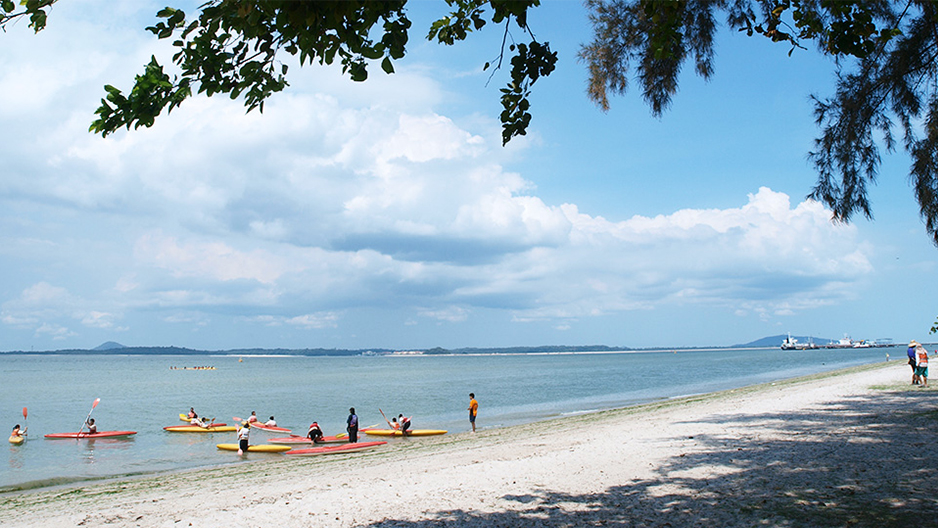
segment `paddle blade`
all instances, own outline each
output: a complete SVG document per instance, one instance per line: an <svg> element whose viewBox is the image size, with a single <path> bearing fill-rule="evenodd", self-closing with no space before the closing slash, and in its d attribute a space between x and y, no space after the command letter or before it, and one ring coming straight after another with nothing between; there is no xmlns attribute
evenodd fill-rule
<svg viewBox="0 0 938 528"><path fill-rule="evenodd" d="M232 418L235 422L239 422L244 421L241 418L234 416Z"/></svg>
<svg viewBox="0 0 938 528"><path fill-rule="evenodd" d="M99 404L100 400L100 398L96 398L93 403L92 410Z"/></svg>
<svg viewBox="0 0 938 528"><path fill-rule="evenodd" d="M23 415L24 419L27 418L27 407L24 407L23 410Z"/></svg>

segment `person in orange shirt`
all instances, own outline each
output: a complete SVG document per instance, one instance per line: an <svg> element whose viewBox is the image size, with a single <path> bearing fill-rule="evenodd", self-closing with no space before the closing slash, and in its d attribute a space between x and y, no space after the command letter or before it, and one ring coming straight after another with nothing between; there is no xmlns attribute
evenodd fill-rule
<svg viewBox="0 0 938 528"><path fill-rule="evenodd" d="M478 410L478 403L473 392L469 394L470 402L468 410L469 412L469 420L471 424L473 433L477 430L475 422Z"/></svg>

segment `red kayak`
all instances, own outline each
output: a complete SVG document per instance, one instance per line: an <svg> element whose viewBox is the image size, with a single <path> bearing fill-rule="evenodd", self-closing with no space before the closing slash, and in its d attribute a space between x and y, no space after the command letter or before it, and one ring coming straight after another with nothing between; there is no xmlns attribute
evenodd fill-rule
<svg viewBox="0 0 938 528"><path fill-rule="evenodd" d="M312 456L317 455L345 453L359 451L378 447L387 443L384 441L376 441L374 442L350 443L346 443L342 445L335 445L311 448L303 449L294 449L287 452L286 455Z"/></svg>
<svg viewBox="0 0 938 528"><path fill-rule="evenodd" d="M295 435L293 435L286 437L272 438L267 441L274 444L292 445L313 444L313 442L307 437ZM348 438L344 437L340 438L335 436L326 436L321 439L315 444L343 444L348 443Z"/></svg>
<svg viewBox="0 0 938 528"><path fill-rule="evenodd" d="M80 432L58 433L46 434L44 438L55 439L86 439L109 438L125 437L135 435L137 431L102 431L95 433Z"/></svg>
<svg viewBox="0 0 938 528"><path fill-rule="evenodd" d="M268 426L258 422L253 422L255 423L250 423L250 429L257 429L263 431L271 432L284 433L290 434L292 432L290 429L286 428L272 426Z"/></svg>

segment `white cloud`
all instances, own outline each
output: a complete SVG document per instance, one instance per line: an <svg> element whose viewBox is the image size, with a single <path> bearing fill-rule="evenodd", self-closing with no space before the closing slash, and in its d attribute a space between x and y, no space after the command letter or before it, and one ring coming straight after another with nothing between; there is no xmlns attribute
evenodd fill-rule
<svg viewBox="0 0 938 528"><path fill-rule="evenodd" d="M38 329L37 327L35 334L38 336L46 336L50 337L54 340L60 341L77 335L79 335L65 327L50 323L43 323Z"/></svg>
<svg viewBox="0 0 938 528"><path fill-rule="evenodd" d="M453 323L466 321L470 315L470 311L464 308L456 306L448 306L440 309L430 310L419 310L418 315L429 318Z"/></svg>
<svg viewBox="0 0 938 528"><path fill-rule="evenodd" d="M295 265L278 256L265 251L255 250L248 252L239 251L222 242L192 242L180 244L176 238L164 235L160 232L151 232L140 237L135 246L135 257L140 261L150 265L169 270L175 277L197 277L221 281L229 281L241 279L253 280L266 284L272 283L285 272L296 269Z"/></svg>
<svg viewBox="0 0 938 528"><path fill-rule="evenodd" d="M854 226L831 224L829 211L811 200L792 204L789 196L762 186L736 207L663 210L660 215L602 218L572 203L547 203L536 191L537 174L525 173L521 141L502 149L496 120L451 112L451 95L421 67L403 68L391 78L375 71L370 82L355 85L332 69L297 69L290 89L267 102L264 113L246 114L240 102L196 96L148 129L117 133L103 140L86 132L103 83L130 80L157 46L145 35L113 34L91 20L76 35L95 34L100 39L76 40L59 62L52 43L34 37L45 49L32 53L29 45L17 45L17 56L0 58L0 96L23 102L0 110L0 137L15 154L0 177L0 199L17 207L0 219L16 235L17 251L0 249L12 268L6 276L20 293L0 306L0 322L60 339L75 335L68 326L120 331L131 313L172 325L209 326L235 312L231 319L265 328L332 329L354 324L356 310L388 310L412 328L419 317L446 323L471 323L485 310L499 310L516 323L550 320L554 329L568 331L580 320L611 314L692 305L771 320L844 302L873 271L870 248ZM79 248L95 258L56 254L61 247ZM74 68L67 63L76 57L86 57ZM61 225L75 230L59 235ZM46 208L31 213L35 202Z"/></svg>
<svg viewBox="0 0 938 528"><path fill-rule="evenodd" d="M305 314L287 319L285 324L302 327L308 329L312 329L333 328L337 326L336 322L340 317L338 313L332 312L322 312L324 313Z"/></svg>

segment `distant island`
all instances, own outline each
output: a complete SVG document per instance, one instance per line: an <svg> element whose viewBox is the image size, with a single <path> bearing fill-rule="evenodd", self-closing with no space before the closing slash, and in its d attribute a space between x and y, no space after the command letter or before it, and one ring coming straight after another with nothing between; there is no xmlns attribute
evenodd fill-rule
<svg viewBox="0 0 938 528"><path fill-rule="evenodd" d="M191 356L219 355L242 356L270 355L297 356L371 356L394 355L458 355L481 354L541 354L638 351L736 349L779 348L786 338L792 337L801 342L829 343L835 340L806 336L776 335L763 338L747 343L727 346L691 347L660 347L638 348L622 346L592 345L581 345L577 346L555 345L478 348L472 347L452 349L437 347L426 349L333 349L319 348L289 349L280 348L270 349L257 348L220 350L201 350L174 346L164 347L126 346L113 341L106 342L92 349L71 349L40 351L7 351L0 354L8 354L109 355L168 355ZM891 340L881 340L878 346L893 346Z"/></svg>

